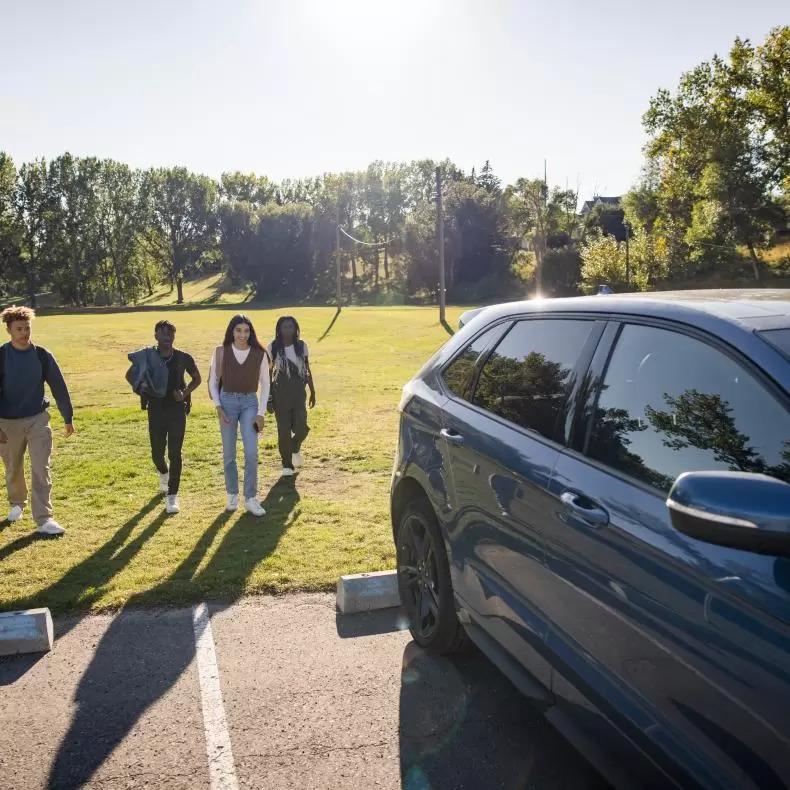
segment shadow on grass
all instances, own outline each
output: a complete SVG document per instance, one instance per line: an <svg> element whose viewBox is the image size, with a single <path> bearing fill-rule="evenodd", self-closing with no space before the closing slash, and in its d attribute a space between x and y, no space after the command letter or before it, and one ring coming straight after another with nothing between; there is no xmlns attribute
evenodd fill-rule
<svg viewBox="0 0 790 790"><path fill-rule="evenodd" d="M320 342L328 336L333 328L342 311L342 307L337 305L336 311L330 323L324 333L319 337L317 342Z"/></svg>
<svg viewBox="0 0 790 790"><path fill-rule="evenodd" d="M261 519L245 514L239 517L224 535L215 552L202 569L198 570L218 535L234 514L222 511L200 537L189 554L170 575L157 586L132 596L124 608L113 620L97 646L75 694L77 708L67 734L61 743L51 769L48 787L83 787L131 730L147 709L165 695L177 682L194 658L195 648L191 610L159 611L156 616L141 611L140 607L155 604L199 601L210 595L230 602L244 594L250 577L257 565L274 551L291 522L291 516L300 498L295 486L295 478L283 478L273 486L263 503L268 515Z"/></svg>
<svg viewBox="0 0 790 790"><path fill-rule="evenodd" d="M18 599L9 604L10 608L48 607L56 614L68 609L86 609L100 597L102 588L130 562L149 538L153 536L165 521L165 513L158 517L130 543L124 544L137 525L156 507L161 503L161 496L156 495L144 504L140 511L122 525L109 540L87 558L70 569L56 582L34 595ZM25 547L38 539L36 533L18 539L0 550L0 559L17 550Z"/></svg>

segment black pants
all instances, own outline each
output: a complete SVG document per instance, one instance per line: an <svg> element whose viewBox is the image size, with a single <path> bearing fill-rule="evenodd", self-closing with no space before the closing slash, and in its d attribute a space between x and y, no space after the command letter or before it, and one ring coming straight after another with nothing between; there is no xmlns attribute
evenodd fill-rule
<svg viewBox="0 0 790 790"><path fill-rule="evenodd" d="M178 494L182 467L182 449L186 425L186 411L183 403L151 400L148 405L148 413L149 433L153 463L161 474L169 474L169 482L168 495ZM166 450L169 463L169 470L165 455Z"/></svg>
<svg viewBox="0 0 790 790"><path fill-rule="evenodd" d="M298 393L294 392L291 398L284 397L282 392L275 397L275 414L278 430L278 446L284 468L293 468L292 454L299 452L302 444L309 432L304 387L302 386L300 397Z"/></svg>

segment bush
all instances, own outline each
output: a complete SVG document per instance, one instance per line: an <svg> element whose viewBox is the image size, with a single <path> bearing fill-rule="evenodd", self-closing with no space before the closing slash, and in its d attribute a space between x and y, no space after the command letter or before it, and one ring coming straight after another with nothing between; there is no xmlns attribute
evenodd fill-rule
<svg viewBox="0 0 790 790"><path fill-rule="evenodd" d="M581 277L582 257L579 251L573 247L568 246L560 249L549 249L544 256L542 279L542 286L546 295L557 296L574 296L579 294Z"/></svg>
<svg viewBox="0 0 790 790"><path fill-rule="evenodd" d="M616 291L627 291L631 290L646 291L656 286L657 283L666 278L669 271L669 251L666 239L658 234L650 234L639 228L630 239L629 247L630 271L630 281L627 281L626 244L617 242L614 237L595 234L583 244L581 249L582 265L581 272L582 290L588 293L594 293L599 285L607 284Z"/></svg>

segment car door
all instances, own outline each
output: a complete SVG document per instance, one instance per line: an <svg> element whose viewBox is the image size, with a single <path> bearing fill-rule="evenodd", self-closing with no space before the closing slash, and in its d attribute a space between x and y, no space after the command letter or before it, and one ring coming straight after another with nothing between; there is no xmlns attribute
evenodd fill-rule
<svg viewBox="0 0 790 790"><path fill-rule="evenodd" d="M680 786L783 788L790 780L790 583L787 560L704 543L673 530L665 502L670 487L680 472L724 469L766 473L790 481L790 418L786 393L781 392L734 351L701 334L671 326L631 323L606 329L617 341L600 345L591 367L586 398L572 446L559 457L549 486L553 500L545 536L547 561L552 573L547 645L554 657L553 691L598 737L614 726Z"/></svg>
<svg viewBox="0 0 790 790"><path fill-rule="evenodd" d="M575 370L586 354L586 366L602 325L594 320L537 318L516 321L492 351L481 358L469 391L449 398L444 410L445 431L453 483L449 534L453 586L463 606L488 635L548 687L551 669L541 654L547 623L534 595L547 573L539 528L551 503L547 490L552 471L560 452L566 402L576 380Z"/></svg>

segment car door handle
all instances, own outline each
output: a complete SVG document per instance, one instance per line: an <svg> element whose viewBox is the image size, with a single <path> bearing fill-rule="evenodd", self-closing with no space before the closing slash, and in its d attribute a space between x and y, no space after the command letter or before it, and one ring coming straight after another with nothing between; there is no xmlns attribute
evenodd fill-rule
<svg viewBox="0 0 790 790"><path fill-rule="evenodd" d="M561 495L560 499L564 506L578 518L589 525L596 527L606 526L609 522L609 515L607 511L596 504L583 495L571 491L567 491Z"/></svg>
<svg viewBox="0 0 790 790"><path fill-rule="evenodd" d="M442 429L440 432L443 438L444 438L449 442L456 445L461 445L464 441L464 437L460 434L454 431L446 429Z"/></svg>

